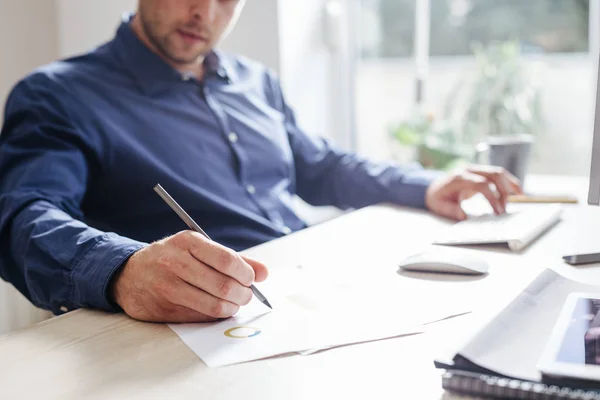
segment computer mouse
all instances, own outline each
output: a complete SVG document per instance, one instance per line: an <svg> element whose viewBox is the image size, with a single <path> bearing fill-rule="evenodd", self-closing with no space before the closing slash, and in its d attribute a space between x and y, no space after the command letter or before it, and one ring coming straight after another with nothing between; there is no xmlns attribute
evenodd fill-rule
<svg viewBox="0 0 600 400"><path fill-rule="evenodd" d="M489 267L487 262L477 257L461 251L429 250L414 255L407 258L399 264L399 268L409 271L428 272L477 275L484 274L488 271Z"/></svg>

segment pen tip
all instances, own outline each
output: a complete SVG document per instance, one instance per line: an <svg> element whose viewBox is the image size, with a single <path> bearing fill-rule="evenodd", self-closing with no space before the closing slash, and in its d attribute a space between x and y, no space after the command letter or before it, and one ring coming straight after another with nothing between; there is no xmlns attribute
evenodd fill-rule
<svg viewBox="0 0 600 400"><path fill-rule="evenodd" d="M270 303L269 304L268 300L265 299L263 303L264 304L271 309L272 309L272 307Z"/></svg>

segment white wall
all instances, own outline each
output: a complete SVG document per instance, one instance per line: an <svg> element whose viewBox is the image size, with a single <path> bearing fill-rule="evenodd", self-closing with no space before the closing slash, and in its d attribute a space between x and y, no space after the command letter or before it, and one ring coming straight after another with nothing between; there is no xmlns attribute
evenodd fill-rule
<svg viewBox="0 0 600 400"><path fill-rule="evenodd" d="M261 62L271 68L278 74L280 71L280 41L278 20L279 8L279 4L278 0L250 0L247 1L239 20L235 28L230 34L218 47L222 49L234 53L238 53Z"/></svg>
<svg viewBox="0 0 600 400"><path fill-rule="evenodd" d="M126 12L135 10L138 1L134 0L55 0L57 6L59 55L62 58L84 53L112 38L120 22L121 15Z"/></svg>
<svg viewBox="0 0 600 400"><path fill-rule="evenodd" d="M16 82L37 66L47 63L56 57L58 45L56 34L56 15L53 1L25 0L17 1L0 1L0 50L2 55L0 59L0 106L4 111L4 102L9 92ZM0 124L2 121L2 116L0 116Z"/></svg>
<svg viewBox="0 0 600 400"><path fill-rule="evenodd" d="M33 69L54 59L57 54L56 15L53 1L27 0L6 0L0 2L0 69L0 106L3 111L5 100L15 83ZM11 286L0 280L0 334L16 329L47 318L48 313L35 308ZM0 117L0 126L3 120L3 112Z"/></svg>

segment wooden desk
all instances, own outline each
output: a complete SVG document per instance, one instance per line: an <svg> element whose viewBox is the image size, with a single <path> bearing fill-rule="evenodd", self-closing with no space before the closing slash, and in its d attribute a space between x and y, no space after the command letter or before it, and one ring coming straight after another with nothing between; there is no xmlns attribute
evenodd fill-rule
<svg viewBox="0 0 600 400"><path fill-rule="evenodd" d="M80 310L39 324L19 332L0 337L0 398L90 399L146 399L151 398L228 399L390 398L397 399L438 399L444 397L440 382L440 372L434 369L432 360L456 341L463 340L469 333L473 317L460 317L436 324L425 334L339 348L308 356L290 355L223 368L209 369L165 325L136 322L123 315L112 315L86 310ZM600 266L574 268L563 264L560 258L565 252L600 249L597 231L600 226L600 209L569 206L562 222L521 254L513 254L502 249L484 250L469 250L487 258L492 266L488 277L468 278L442 276L433 280L417 274L408 276L397 271L396 263L430 242L436 231L450 223L425 213L389 206L375 206L351 213L298 233L253 249L246 253L265 261L273 270L300 263L307 268L318 268L325 274L365 277L365 282L376 285L380 278L396 284L400 290L407 285L421 285L428 288L456 288L455 295L476 302L499 298L515 289L522 277L552 266L576 279L600 283ZM397 304L399 316L403 307L414 307L414 304Z"/></svg>

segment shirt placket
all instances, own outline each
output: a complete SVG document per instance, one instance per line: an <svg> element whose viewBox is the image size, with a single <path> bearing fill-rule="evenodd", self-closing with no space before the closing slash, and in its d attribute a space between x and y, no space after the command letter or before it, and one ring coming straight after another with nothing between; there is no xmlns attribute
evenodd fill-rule
<svg viewBox="0 0 600 400"><path fill-rule="evenodd" d="M250 164L250 160L248 155L241 144L239 134L232 130L226 113L220 103L212 93L214 89L209 86L205 83L200 86L204 97L208 105L216 117L221 130L221 134L236 158L238 163L238 169L237 174L240 182L243 186L247 195L257 206L266 218L274 224L277 230L286 235L293 231L287 226L286 226L279 211L275 209L275 203L268 208L261 200L261 194L257 192L257 187L250 181L247 168Z"/></svg>
<svg viewBox="0 0 600 400"><path fill-rule="evenodd" d="M257 188L249 180L247 171L247 167L250 162L247 154L241 145L239 135L232 130L226 113L219 102L212 93L213 89L204 83L201 88L204 97L208 105L217 118L218 123L220 127L222 137L227 142L237 161L238 167L237 175L241 185L243 185L246 193L250 198L268 218L268 216L266 212L258 200Z"/></svg>

